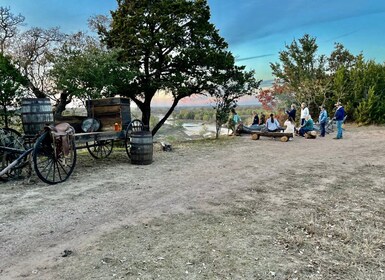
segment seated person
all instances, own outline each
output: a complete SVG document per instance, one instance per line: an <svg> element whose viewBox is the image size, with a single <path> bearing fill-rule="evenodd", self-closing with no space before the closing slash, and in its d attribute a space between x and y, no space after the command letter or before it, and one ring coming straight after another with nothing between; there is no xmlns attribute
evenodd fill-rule
<svg viewBox="0 0 385 280"><path fill-rule="evenodd" d="M308 115L305 117L305 121L304 124L300 127L299 131L299 135L302 136L304 136L304 134L310 131L314 130L314 123L310 115Z"/></svg>
<svg viewBox="0 0 385 280"><path fill-rule="evenodd" d="M264 129L265 127L264 123L263 125L254 124L256 125L247 126L243 125L242 130L243 133L252 133L254 131L260 131Z"/></svg>
<svg viewBox="0 0 385 280"><path fill-rule="evenodd" d="M253 111L253 120L252 125L259 125L259 117L257 112L255 111Z"/></svg>
<svg viewBox="0 0 385 280"><path fill-rule="evenodd" d="M260 119L259 122L260 125L265 125L266 121L264 113L261 113Z"/></svg>
<svg viewBox="0 0 385 280"><path fill-rule="evenodd" d="M284 131L286 133L294 133L295 131L295 123L291 117L290 117L285 121L284 126L285 124L286 128Z"/></svg>
<svg viewBox="0 0 385 280"><path fill-rule="evenodd" d="M274 118L274 114L270 114L270 118L266 121L266 127L268 132L275 132L282 131L282 127L281 129L279 122Z"/></svg>

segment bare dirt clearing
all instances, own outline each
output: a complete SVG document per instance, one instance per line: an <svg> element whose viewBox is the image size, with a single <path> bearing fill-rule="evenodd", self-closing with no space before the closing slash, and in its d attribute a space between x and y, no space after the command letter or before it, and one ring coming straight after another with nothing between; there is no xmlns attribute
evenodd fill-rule
<svg viewBox="0 0 385 280"><path fill-rule="evenodd" d="M175 144L173 152L167 153L156 147L153 164L146 166L130 165L124 151L114 153L110 158L96 161L85 153L80 155L74 173L67 182L49 187L34 177L29 185L21 181L1 182L0 227L0 279L385 279L385 127L347 127L343 140L331 140L332 136L310 140L298 137L286 144L266 137L254 142L247 136Z"/></svg>

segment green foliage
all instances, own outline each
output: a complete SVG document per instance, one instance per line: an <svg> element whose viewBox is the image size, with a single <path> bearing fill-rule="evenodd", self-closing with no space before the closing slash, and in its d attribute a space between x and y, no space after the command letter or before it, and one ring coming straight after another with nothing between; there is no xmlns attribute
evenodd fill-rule
<svg viewBox="0 0 385 280"><path fill-rule="evenodd" d="M5 56L0 52L0 116L5 127L9 127L9 121L12 113L8 108L12 106L16 106L17 101L21 98L22 93L23 85L26 86L27 81L16 68L11 62L10 58Z"/></svg>
<svg viewBox="0 0 385 280"><path fill-rule="evenodd" d="M84 38L82 34L76 34L72 39L67 41L62 47L60 55L56 56L54 60L55 64L53 68L50 72L51 77L55 82L58 89L69 93L69 99L75 97L81 100L85 100L113 96L119 93L122 87L126 87L128 83L127 81L133 78L134 75L118 61L118 53L115 51L107 51L91 38Z"/></svg>
<svg viewBox="0 0 385 280"><path fill-rule="evenodd" d="M362 55L357 57L355 66L350 69L343 80L349 84L345 88L345 92L341 99L342 102L346 104L346 110L348 115L353 117L353 119L362 124L379 124L385 122L385 65L378 64L373 61L365 61Z"/></svg>
<svg viewBox="0 0 385 280"><path fill-rule="evenodd" d="M342 102L348 115L350 120L355 120L360 123L365 124L379 124L385 122L385 64L376 64L373 60L366 61L362 53L355 57L341 44L337 43L334 50L326 60L325 54L318 56L316 52L318 48L316 40L308 35L303 35L305 36L297 41L293 41L291 45L286 47L285 51L280 52L280 59L281 63L271 63L271 67L275 76L281 80L288 90L288 92L293 94L298 104L304 101L308 103L311 112L318 112L318 105L324 104L327 108L330 115L331 114L334 103L338 101Z"/></svg>
<svg viewBox="0 0 385 280"><path fill-rule="evenodd" d="M295 39L290 45L286 45L286 50L280 52L279 55L280 63L271 63L270 65L274 76L281 80L289 93L293 93L297 102L300 103L305 102L308 104L319 104L325 102L325 95L330 86L330 82L326 73L326 57L323 55L317 55L318 46L316 43L316 39L307 34L297 41Z"/></svg>

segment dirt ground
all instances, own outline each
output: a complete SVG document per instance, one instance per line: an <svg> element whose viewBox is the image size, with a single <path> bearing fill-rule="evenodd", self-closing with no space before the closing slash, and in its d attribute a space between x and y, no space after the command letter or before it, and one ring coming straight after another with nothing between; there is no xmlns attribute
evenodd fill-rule
<svg viewBox="0 0 385 280"><path fill-rule="evenodd" d="M0 183L0 279L385 279L385 127L363 127L347 126L343 140L332 140L333 135L312 140L299 137L286 143L266 137L254 142L248 135L210 140L173 143L173 152L164 152L155 143L154 162L145 166L131 165L123 150L116 151L108 159L94 160L85 152L80 153L75 171L68 181L59 185L50 186L40 182L34 175L29 182L21 180Z"/></svg>

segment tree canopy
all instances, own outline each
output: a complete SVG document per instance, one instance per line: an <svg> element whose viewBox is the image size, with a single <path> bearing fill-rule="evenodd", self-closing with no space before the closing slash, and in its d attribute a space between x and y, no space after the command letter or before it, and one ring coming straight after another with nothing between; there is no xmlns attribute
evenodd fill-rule
<svg viewBox="0 0 385 280"><path fill-rule="evenodd" d="M355 56L348 51L342 44L336 43L333 51L329 56L317 54L318 46L315 38L305 34L301 39L293 41L290 45L286 45L286 50L279 53L280 62L271 63L271 68L274 75L278 78L278 82L282 85L288 96L292 96L297 103L306 102L311 105L313 111L318 112L318 106L322 104L326 105L331 113L334 103L338 101L343 103L350 119L363 124L380 123L385 123L385 64L378 64L372 60L366 61L362 54ZM275 90L268 89L269 97L276 95Z"/></svg>
<svg viewBox="0 0 385 280"><path fill-rule="evenodd" d="M171 113L181 99L196 94L203 94L210 89L212 78L220 71L226 71L232 68L234 64L234 58L227 48L227 44L223 38L219 36L218 31L210 21L210 11L206 0L189 1L183 0L118 0L118 10L112 12L112 22L110 30L100 29L102 38L110 48L121 48L120 59L125 62L128 68L137 74L127 88L121 91L121 95L129 97L135 102L142 112L142 118L145 125L149 124L151 112L151 102L156 92L162 90L173 96L173 103L165 117L152 129L154 135Z"/></svg>

